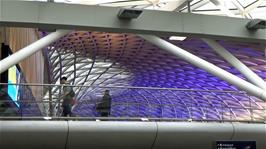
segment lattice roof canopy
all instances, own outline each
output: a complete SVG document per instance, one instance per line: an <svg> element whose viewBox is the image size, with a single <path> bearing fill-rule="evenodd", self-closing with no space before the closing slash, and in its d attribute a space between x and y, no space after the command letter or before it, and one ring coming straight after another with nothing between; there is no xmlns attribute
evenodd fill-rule
<svg viewBox="0 0 266 149"><path fill-rule="evenodd" d="M258 110L266 107L265 103L258 99L241 93L202 92L197 90L232 90L238 91L237 88L201 69L197 68L189 63L172 55L165 51L132 34L124 34L83 31L74 31L48 47L52 78L53 83L58 83L60 76L67 76L72 84L77 85L116 86L152 87L167 88L193 89L198 91L173 90L169 89L163 90L115 88L111 88L111 95L113 99L112 112L112 116L138 116L187 118L191 117L200 119L204 118L219 119L223 116L232 118L245 119L252 114L245 108L253 106L253 113L257 119L265 119L265 110ZM221 41L217 41L262 78L266 81L266 62L263 45L252 43ZM202 40L194 38L188 38L183 41L169 41L167 37L160 37L242 78L245 79L242 75L222 58L219 56L206 44ZM104 88L95 88L74 88L77 94L77 98L84 103L98 100L101 98ZM97 115L94 109L96 104L84 104L78 105L75 110L79 115ZM122 105L117 103L126 103L129 105ZM54 93L59 92L55 88Z"/></svg>
<svg viewBox="0 0 266 149"><path fill-rule="evenodd" d="M77 85L114 86L126 86L172 88L202 90L233 90L239 92L237 88L202 70L178 58L134 35L130 34L120 34L86 31L74 31L48 47L52 83L59 83L59 78L63 75L67 76L72 84ZM266 119L265 103L254 97L247 96L244 92L235 94L231 93L192 91L178 90L146 89L111 88L111 94L113 99L111 116L138 116L159 117L194 118L201 119L205 118L216 119L247 119L252 116L255 119ZM187 12L205 14L220 15L253 19L259 18L266 19L266 0L191 0L189 4L187 0L87 0L54 0L54 2L74 4L94 5L146 9L150 9L164 11ZM242 42L217 41L262 78L266 81L266 62L264 52L265 47L261 44ZM215 53L209 46L199 39L195 38L188 38L183 41L170 41L174 44L220 67L244 79L242 75L222 58ZM104 88L75 88L78 100L86 102L77 106L75 110L78 115L95 116L95 104L85 104L89 101L100 99ZM54 93L59 93L59 88L53 90ZM116 104L122 102L127 103L126 105ZM160 37L169 41L168 37ZM250 109L244 109L249 107L253 107Z"/></svg>

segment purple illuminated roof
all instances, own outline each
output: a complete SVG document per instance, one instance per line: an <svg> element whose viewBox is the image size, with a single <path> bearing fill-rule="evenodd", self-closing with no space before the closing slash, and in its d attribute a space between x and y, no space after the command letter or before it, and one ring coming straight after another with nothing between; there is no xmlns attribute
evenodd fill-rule
<svg viewBox="0 0 266 149"><path fill-rule="evenodd" d="M258 99L240 92L237 88L203 70L198 68L183 60L178 58L134 35L130 34L119 34L81 31L79 32L73 32L48 47L51 70L51 75L53 83L58 83L59 79L62 75L69 77L70 82L75 85L118 86L152 87L167 88L173 88L163 90L159 89L145 88L140 89L122 88L110 89L112 100L111 116L141 117L186 118L201 119L239 119L244 120L252 118L261 120L266 118L265 103ZM258 44L239 42L219 41L219 43L232 53L252 70L266 81L266 62L264 52L262 46ZM244 79L240 73L224 60L220 57L200 39L193 38L189 38L184 41L169 41L174 44ZM75 88L76 96L82 104L78 104L75 108L75 113L81 116L98 116L95 110L95 101L100 99L104 88ZM228 90L238 92L236 93L231 93L216 92L217 90ZM216 90L216 91L204 92L198 90ZM55 95L59 91L55 89L53 91ZM189 89L190 91L177 89ZM252 110L245 108L252 107Z"/></svg>

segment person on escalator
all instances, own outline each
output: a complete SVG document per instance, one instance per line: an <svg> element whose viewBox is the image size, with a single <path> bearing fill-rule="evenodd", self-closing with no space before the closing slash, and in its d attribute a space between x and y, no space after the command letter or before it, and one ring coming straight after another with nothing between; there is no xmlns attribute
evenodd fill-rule
<svg viewBox="0 0 266 149"><path fill-rule="evenodd" d="M110 113L111 105L111 99L110 92L109 90L105 90L104 95L102 98L101 102L96 105L96 110L100 113L101 117L108 117Z"/></svg>

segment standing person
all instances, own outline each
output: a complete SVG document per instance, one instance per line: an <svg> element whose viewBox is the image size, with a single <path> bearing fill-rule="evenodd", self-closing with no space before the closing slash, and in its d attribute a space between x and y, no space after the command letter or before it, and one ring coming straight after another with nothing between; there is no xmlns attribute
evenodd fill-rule
<svg viewBox="0 0 266 149"><path fill-rule="evenodd" d="M110 93L109 90L105 90L104 95L102 98L102 100L98 105L97 103L96 109L101 115L101 117L108 117L110 113L111 103L111 97L109 93Z"/></svg>
<svg viewBox="0 0 266 149"><path fill-rule="evenodd" d="M67 81L67 77L62 77L60 80L60 84L66 85L67 86L63 86L63 95L61 97L63 100L62 106L63 108L63 112L62 116L66 117L67 116L72 116L72 112L71 112L73 100L73 99L75 95L75 91L74 93L73 89Z"/></svg>

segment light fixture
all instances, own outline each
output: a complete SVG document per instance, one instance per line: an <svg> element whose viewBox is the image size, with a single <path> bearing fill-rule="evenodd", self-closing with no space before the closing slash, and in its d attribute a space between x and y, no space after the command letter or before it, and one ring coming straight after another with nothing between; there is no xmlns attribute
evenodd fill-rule
<svg viewBox="0 0 266 149"><path fill-rule="evenodd" d="M141 118L141 121L149 121L149 119L147 118Z"/></svg>
<svg viewBox="0 0 266 149"><path fill-rule="evenodd" d="M256 19L254 19L249 22L248 23L246 26L247 29L252 30L262 29L266 29L266 20Z"/></svg>
<svg viewBox="0 0 266 149"><path fill-rule="evenodd" d="M188 37L176 36L173 36L169 37L169 40L175 40L182 41L186 39Z"/></svg>
<svg viewBox="0 0 266 149"><path fill-rule="evenodd" d="M43 119L47 120L51 120L53 118L51 117L43 117Z"/></svg>
<svg viewBox="0 0 266 149"><path fill-rule="evenodd" d="M143 10L138 9L134 9L130 8L131 9L125 8L127 9L124 8L120 9L120 10L118 14L118 18L121 19L135 19L139 17L141 15L142 11Z"/></svg>

